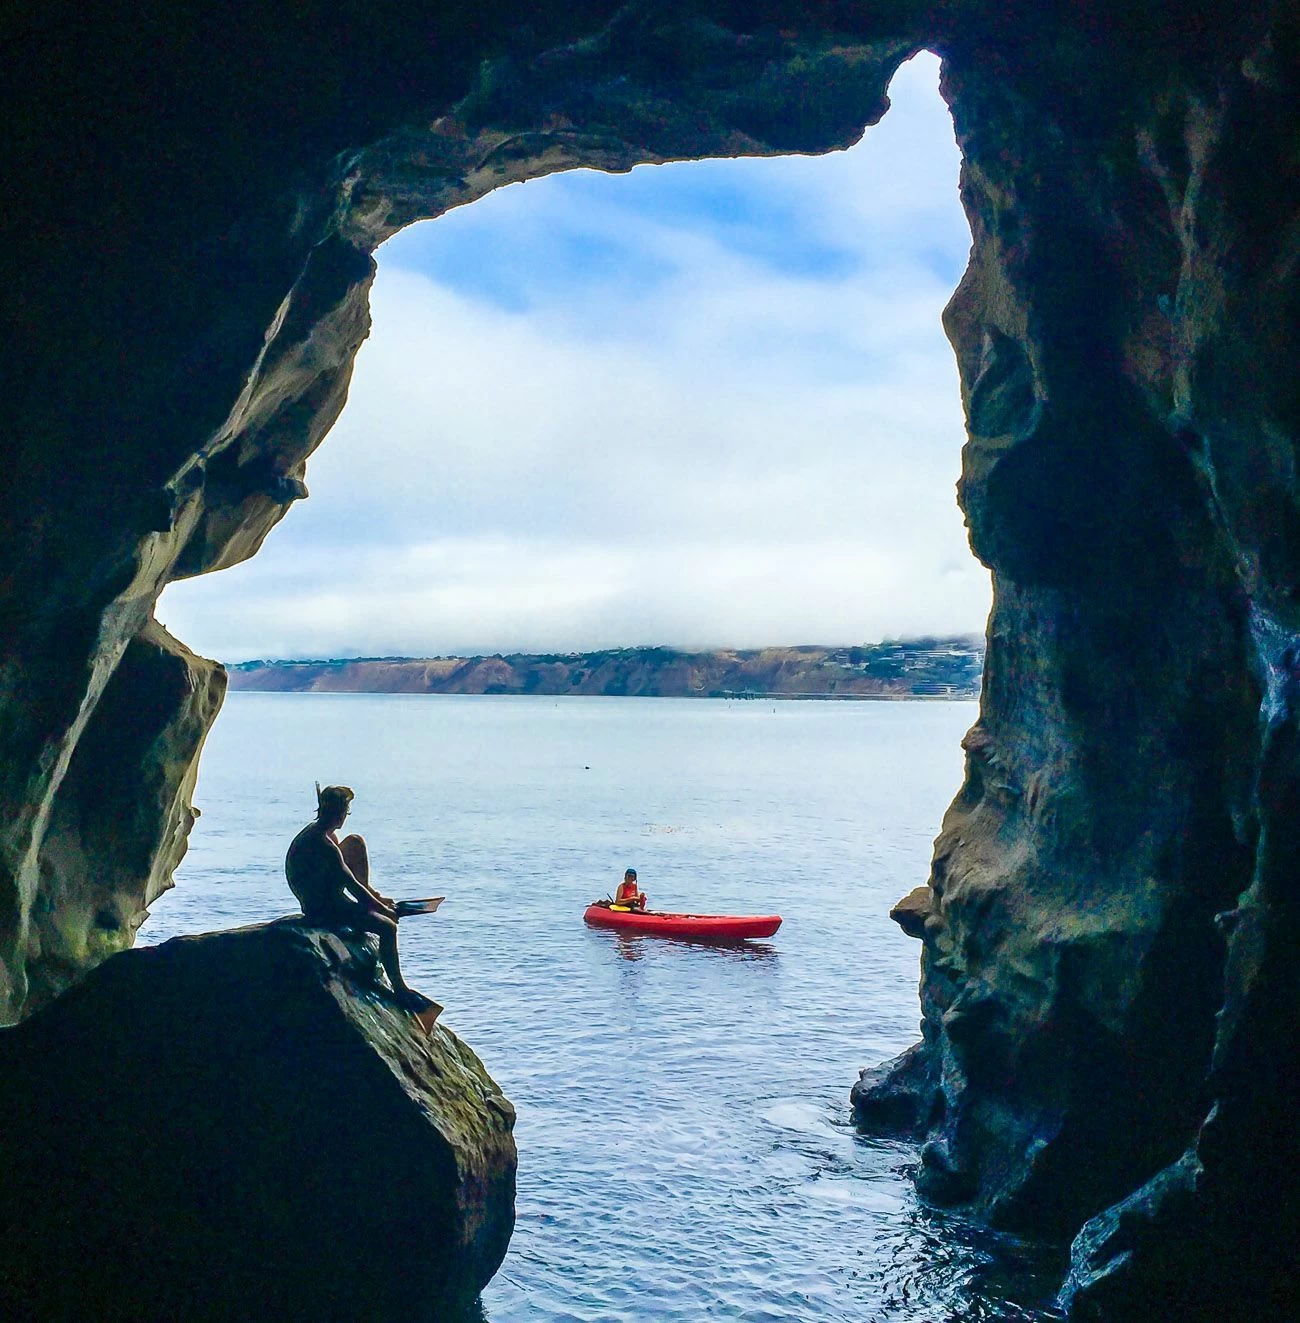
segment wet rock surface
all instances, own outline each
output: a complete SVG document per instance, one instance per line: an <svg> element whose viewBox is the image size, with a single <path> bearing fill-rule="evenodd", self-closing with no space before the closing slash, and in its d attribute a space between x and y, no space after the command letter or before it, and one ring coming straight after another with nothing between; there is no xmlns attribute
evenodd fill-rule
<svg viewBox="0 0 1300 1323"><path fill-rule="evenodd" d="M180 939L113 957L76 988L20 1026L0 1032L0 1222L0 1311L7 1319L372 1319L402 1322L450 1318L477 1295L503 1258L513 1226L515 1113L472 1052L446 1029L425 1030L376 984L371 949L292 920L232 932Z"/></svg>
<svg viewBox="0 0 1300 1323"><path fill-rule="evenodd" d="M859 1114L880 1108L927 1135L922 1190L1003 1225L1066 1236L1155 1178L1178 1188L1179 1232L1166 1232L1168 1199L1150 1199L1149 1233L1110 1257L1095 1223L1080 1251L1071 1306L1109 1319L1143 1315L1121 1280L1201 1281L1196 1225L1273 1300L1294 1276L1282 1234L1295 1201L1289 1156L1300 959L1296 920L1300 712L1292 693L1300 636L1300 398L1296 386L1300 189L1300 12L1293 0L1222 6L960 2L832 6L646 3L515 6L248 6L202 15L145 1L143 7L20 6L5 19L6 208L0 293L6 429L0 539L0 1019L18 1020L122 944L182 849L192 767L220 682L153 634L151 606L167 581L244 559L304 490L305 462L343 405L354 353L366 334L372 249L396 229L512 182L581 164L620 171L644 160L835 149L880 117L890 73L922 45L939 51L964 162L961 190L974 238L970 266L947 311L969 424L959 496L994 589L980 720L967 737L967 773L938 838L929 890L899 911L922 945L923 1044L897 1081L887 1072L858 1087ZM135 721L132 676L155 665L174 677ZM1205 1178L1158 1175L1191 1151ZM113 812L98 809L94 787L113 782ZM141 1110L136 1143L146 1145L154 1117Z"/></svg>
<svg viewBox="0 0 1300 1323"><path fill-rule="evenodd" d="M936 1075L937 1055L925 1042L919 1042L895 1059L862 1070L850 1094L857 1122L864 1129L922 1136L936 1122L935 1108L939 1100Z"/></svg>

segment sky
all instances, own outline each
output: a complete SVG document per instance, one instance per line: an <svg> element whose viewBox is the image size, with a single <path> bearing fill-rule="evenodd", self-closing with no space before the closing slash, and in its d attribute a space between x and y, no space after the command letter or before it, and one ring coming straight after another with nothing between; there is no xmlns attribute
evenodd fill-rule
<svg viewBox="0 0 1300 1323"><path fill-rule="evenodd" d="M987 574L971 555L955 494L964 431L954 359L939 317L965 265L971 239L957 197L958 155L933 56L919 55L894 77L891 112L851 150L824 156L646 165L618 177L582 170L506 187L471 205L401 232L379 250L371 336L359 353L347 408L308 466L309 500L296 504L250 563L168 587L158 617L192 648L220 659L441 655L659 645L700 648L829 643L982 631L991 600Z"/></svg>

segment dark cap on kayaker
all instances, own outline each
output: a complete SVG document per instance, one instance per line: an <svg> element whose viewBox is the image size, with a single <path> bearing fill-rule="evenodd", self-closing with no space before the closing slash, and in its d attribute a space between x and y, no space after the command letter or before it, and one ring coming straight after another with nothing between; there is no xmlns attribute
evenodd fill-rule
<svg viewBox="0 0 1300 1323"><path fill-rule="evenodd" d="M636 870L632 868L627 868L623 877L628 880L635 880L637 876Z"/></svg>
<svg viewBox="0 0 1300 1323"><path fill-rule="evenodd" d="M316 782L317 805L317 815L319 819L345 816L354 797L354 791L347 786L331 785L322 787Z"/></svg>

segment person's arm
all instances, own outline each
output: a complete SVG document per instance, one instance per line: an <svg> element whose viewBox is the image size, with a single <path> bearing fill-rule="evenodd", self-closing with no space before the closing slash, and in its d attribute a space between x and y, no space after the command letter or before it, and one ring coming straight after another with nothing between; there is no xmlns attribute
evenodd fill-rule
<svg viewBox="0 0 1300 1323"><path fill-rule="evenodd" d="M392 902L356 878L346 863L336 841L330 840L332 848L331 857L340 872L340 880L345 890L355 897L365 908L396 921L398 916Z"/></svg>
<svg viewBox="0 0 1300 1323"><path fill-rule="evenodd" d="M367 908L397 922L398 916L395 907L390 901L354 877L349 870L348 874L350 881L345 883L345 887Z"/></svg>

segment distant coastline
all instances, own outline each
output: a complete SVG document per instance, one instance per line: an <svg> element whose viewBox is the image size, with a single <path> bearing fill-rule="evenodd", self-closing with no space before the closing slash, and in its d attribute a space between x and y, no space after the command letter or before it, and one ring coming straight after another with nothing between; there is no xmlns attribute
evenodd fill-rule
<svg viewBox="0 0 1300 1323"><path fill-rule="evenodd" d="M685 651L663 647L642 647L559 654L497 654L488 656L423 658L393 657L310 660L259 660L228 665L231 689L273 692L394 693L492 695L680 697L839 700L968 699L979 695L985 643L977 635L947 638L931 637L843 647L780 647L746 650Z"/></svg>

